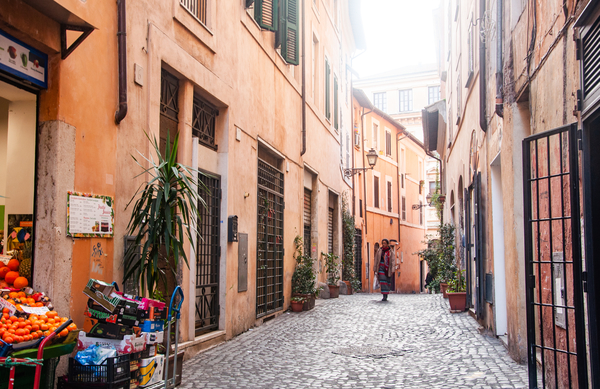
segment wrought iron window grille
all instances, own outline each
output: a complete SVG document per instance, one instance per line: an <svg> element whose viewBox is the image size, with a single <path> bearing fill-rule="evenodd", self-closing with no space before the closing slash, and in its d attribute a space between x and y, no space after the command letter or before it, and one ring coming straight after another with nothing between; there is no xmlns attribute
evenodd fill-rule
<svg viewBox="0 0 600 389"><path fill-rule="evenodd" d="M218 109L200 98L199 96L195 95L193 101L192 135L198 138L201 144L216 151L218 147L215 143L216 118L219 112Z"/></svg>

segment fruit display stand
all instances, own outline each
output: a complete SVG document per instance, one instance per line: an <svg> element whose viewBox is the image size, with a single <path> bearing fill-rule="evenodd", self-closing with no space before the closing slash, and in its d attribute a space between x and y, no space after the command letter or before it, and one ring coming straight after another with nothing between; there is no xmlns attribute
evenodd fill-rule
<svg viewBox="0 0 600 389"><path fill-rule="evenodd" d="M52 389L54 386L54 378L56 367L61 356L70 354L75 347L76 342L60 343L51 345L56 335L68 327L73 322L69 319L47 336L34 342L33 347L12 351L10 356L0 358L0 388L5 388L10 389L17 388ZM27 344L23 344L22 347L27 347ZM4 349L10 345L4 345ZM33 374L33 368L35 368L35 374Z"/></svg>

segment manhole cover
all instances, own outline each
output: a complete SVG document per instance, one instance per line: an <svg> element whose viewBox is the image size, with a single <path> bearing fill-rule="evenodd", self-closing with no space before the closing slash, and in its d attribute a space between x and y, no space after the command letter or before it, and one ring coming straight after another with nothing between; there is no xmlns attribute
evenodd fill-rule
<svg viewBox="0 0 600 389"><path fill-rule="evenodd" d="M367 346L345 347L335 349L332 353L334 354L346 356L354 358L369 358L378 359L396 356L402 356L408 353L412 352L412 350L402 349L392 349L380 346L369 345Z"/></svg>

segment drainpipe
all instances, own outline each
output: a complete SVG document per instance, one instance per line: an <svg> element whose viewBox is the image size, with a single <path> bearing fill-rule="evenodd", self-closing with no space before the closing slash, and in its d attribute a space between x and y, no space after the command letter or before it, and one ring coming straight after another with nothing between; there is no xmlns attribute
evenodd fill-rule
<svg viewBox="0 0 600 389"><path fill-rule="evenodd" d="M364 208L364 215L365 237L367 234L367 201L366 180L367 170L363 170L363 178ZM364 135L363 128L364 130L364 116L372 112L372 110L367 111L369 112L365 112L363 107L363 112L361 116L361 140L362 158L363 162L362 167L366 167L365 158Z"/></svg>
<svg viewBox="0 0 600 389"><path fill-rule="evenodd" d="M306 151L306 84L305 82L306 78L305 59L306 55L305 44L306 39L305 20L305 1L303 0L302 3L302 147L301 151L300 156L304 155Z"/></svg>
<svg viewBox="0 0 600 389"><path fill-rule="evenodd" d="M497 55L496 90L496 99L495 112L499 117L503 118L503 49L502 45L503 33L503 0L498 0L497 7L497 20L498 27L497 36Z"/></svg>
<svg viewBox="0 0 600 389"><path fill-rule="evenodd" d="M485 41L480 40L479 61L480 65L479 74L479 86L480 102L479 106L480 126L483 132L487 132L486 107L486 69L485 54L486 48ZM479 23L482 24L485 16L485 0L480 0L480 19Z"/></svg>
<svg viewBox="0 0 600 389"><path fill-rule="evenodd" d="M126 42L126 0L117 0L118 14L118 30L117 34L118 42L118 73L119 95L119 107L115 114L115 123L118 125L125 117L127 113L127 64L126 49L127 51Z"/></svg>

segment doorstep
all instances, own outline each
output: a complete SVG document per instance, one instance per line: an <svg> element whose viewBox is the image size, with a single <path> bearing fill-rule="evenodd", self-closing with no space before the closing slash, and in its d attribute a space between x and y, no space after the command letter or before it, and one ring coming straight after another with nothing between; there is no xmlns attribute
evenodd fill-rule
<svg viewBox="0 0 600 389"><path fill-rule="evenodd" d="M178 346L178 350L185 350L184 361L191 359L191 358L200 352L213 347L221 343L225 342L226 338L226 333L223 329L218 331L214 331L197 337L194 340L180 343Z"/></svg>

